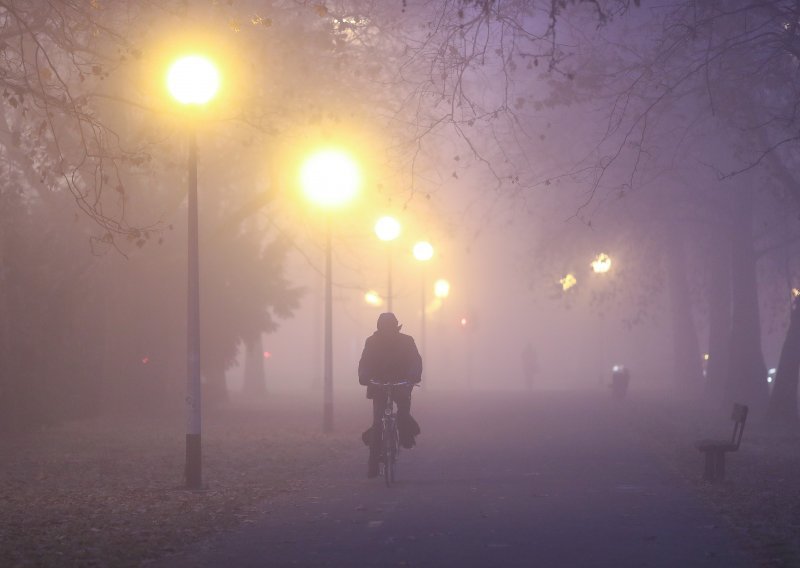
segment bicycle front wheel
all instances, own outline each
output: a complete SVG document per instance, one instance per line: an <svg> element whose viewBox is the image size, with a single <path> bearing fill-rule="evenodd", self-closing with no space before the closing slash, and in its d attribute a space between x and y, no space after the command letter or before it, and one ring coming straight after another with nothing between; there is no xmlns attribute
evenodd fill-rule
<svg viewBox="0 0 800 568"><path fill-rule="evenodd" d="M384 471L386 486L389 487L394 480L395 476L396 442L396 426L393 421L392 423L388 425L384 433Z"/></svg>

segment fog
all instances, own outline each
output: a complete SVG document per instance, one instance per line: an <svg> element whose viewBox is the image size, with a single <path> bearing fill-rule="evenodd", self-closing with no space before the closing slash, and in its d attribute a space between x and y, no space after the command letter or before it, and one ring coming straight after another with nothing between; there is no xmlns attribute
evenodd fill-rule
<svg viewBox="0 0 800 568"><path fill-rule="evenodd" d="M594 388L609 381L613 364L628 365L639 384L655 387L667 380L664 370L670 363L670 342L665 317L626 331L611 309L604 313L585 306L565 306L562 298L552 298L557 282L545 296L530 287L532 277L524 265L527 249L511 228L495 227L496 234L474 238L468 250L453 243L441 243L442 252L436 268L428 267L428 304L424 353L424 383L432 389L463 390L526 389L521 354L528 341L536 348L540 369L535 382L535 388ZM294 258L289 279L309 283L300 308L292 319L281 323L279 330L263 337L263 348L270 356L265 361L265 380L268 390L306 390L321 387L323 334L322 277L303 257ZM386 306L373 307L364 302L362 289L385 290L385 275L378 272L358 290L339 286L334 294L334 381L337 389L359 389L356 368L366 337L374 331L377 316ZM395 293L393 310L406 332L414 337L421 351L421 283L419 267L410 263L405 271L396 266L393 277ZM433 278L447 277L451 284L450 296L440 305L433 300ZM233 391L241 388L244 370L243 352L239 355L238 366L228 372L228 383ZM348 282L345 266L334 266L334 281ZM378 268L384 268L380 247L371 246ZM410 244L404 252L410 257Z"/></svg>
<svg viewBox="0 0 800 568"><path fill-rule="evenodd" d="M0 2L0 505L0 566L338 566L398 564L417 566L701 566L798 565L797 496L800 353L799 2L765 1L509 0L47 2ZM368 399L360 380L417 379L418 357L390 318L377 319L392 311L422 357L422 387L371 385ZM389 215L399 224L399 235L379 235L375 223ZM376 355L362 358L367 338L376 338Z"/></svg>

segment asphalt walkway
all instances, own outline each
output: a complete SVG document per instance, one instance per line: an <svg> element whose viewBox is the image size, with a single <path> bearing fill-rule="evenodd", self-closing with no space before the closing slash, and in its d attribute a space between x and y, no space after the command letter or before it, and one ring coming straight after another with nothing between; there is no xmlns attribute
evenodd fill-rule
<svg viewBox="0 0 800 568"><path fill-rule="evenodd" d="M387 489L382 479L366 480L366 450L356 439L352 453L310 475L300 492L287 494L267 504L263 518L166 561L165 566L244 567L272 566L335 567L625 567L747 567L754 565L725 524L697 498L689 484L675 476L636 436L624 408L603 393L539 393L447 396L416 391L413 412L423 428L418 447L401 455L397 485Z"/></svg>

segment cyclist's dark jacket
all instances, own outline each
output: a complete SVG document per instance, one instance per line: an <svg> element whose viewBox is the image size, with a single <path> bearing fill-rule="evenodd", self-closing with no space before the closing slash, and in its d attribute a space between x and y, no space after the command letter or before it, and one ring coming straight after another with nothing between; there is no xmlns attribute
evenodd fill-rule
<svg viewBox="0 0 800 568"><path fill-rule="evenodd" d="M371 379L380 382L410 381L417 384L421 381L422 367L422 360L412 337L393 330L378 330L367 338L358 366L359 384L367 386L367 398L373 398L376 388L368 383Z"/></svg>

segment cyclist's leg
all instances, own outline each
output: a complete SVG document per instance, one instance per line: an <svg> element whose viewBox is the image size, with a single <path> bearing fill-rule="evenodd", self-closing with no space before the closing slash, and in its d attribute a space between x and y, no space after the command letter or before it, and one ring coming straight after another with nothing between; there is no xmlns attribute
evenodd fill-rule
<svg viewBox="0 0 800 568"><path fill-rule="evenodd" d="M395 397L395 401L397 405L397 425L399 432L400 443L404 447L409 448L414 446L414 438L419 432L418 426L410 414L411 400L411 386L408 389L398 390Z"/></svg>
<svg viewBox="0 0 800 568"><path fill-rule="evenodd" d="M410 415L411 399L411 386L406 388L397 388L394 392L394 399L397 406L397 414L399 419L403 420Z"/></svg>
<svg viewBox="0 0 800 568"><path fill-rule="evenodd" d="M381 438L382 422L381 422L386 404L386 398L382 395L376 395L373 399L373 414L372 433L370 447L370 453L369 458L371 463L377 463L380 456L381 446Z"/></svg>

